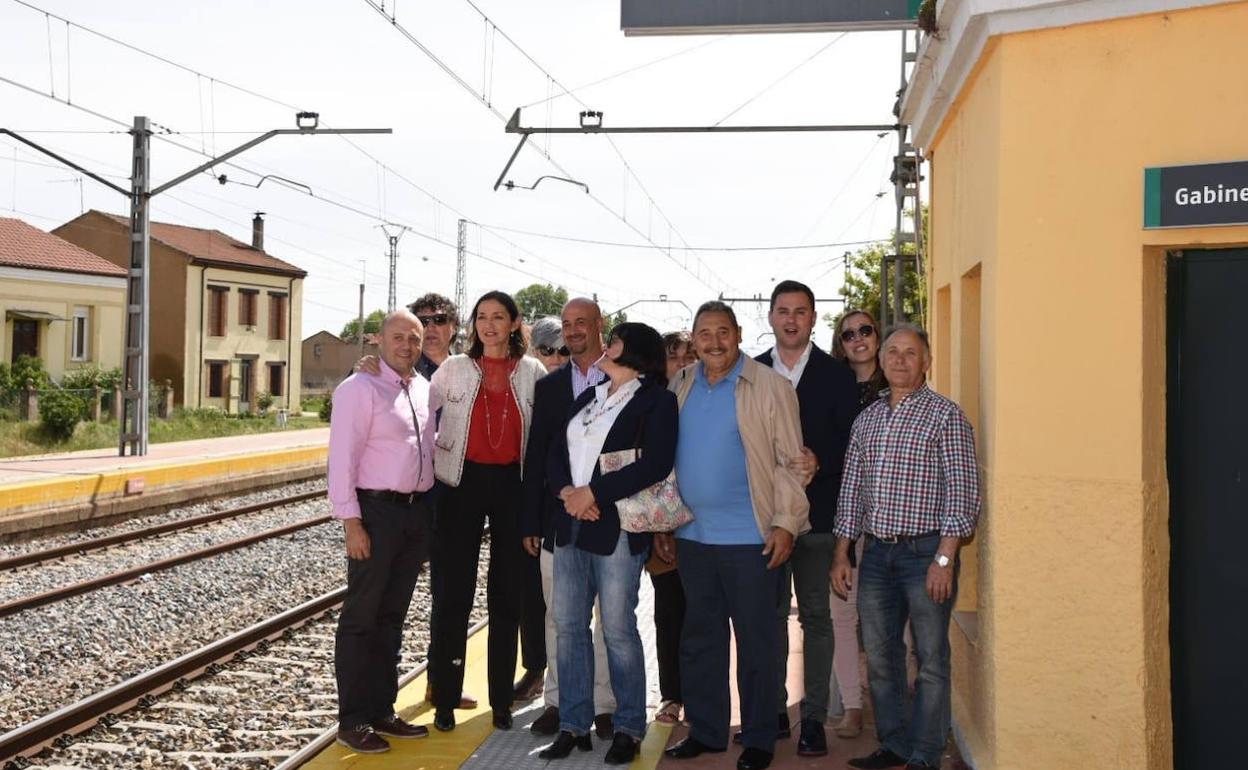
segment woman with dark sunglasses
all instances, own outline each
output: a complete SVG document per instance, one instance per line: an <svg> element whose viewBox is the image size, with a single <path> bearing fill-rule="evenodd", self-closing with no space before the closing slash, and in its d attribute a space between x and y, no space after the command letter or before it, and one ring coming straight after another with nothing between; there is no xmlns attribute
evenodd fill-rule
<svg viewBox="0 0 1248 770"><path fill-rule="evenodd" d="M561 319L551 316L541 317L534 322L529 332L530 344L530 351L545 367L548 372L552 372L564 365L569 360L570 352L563 340Z"/></svg>
<svg viewBox="0 0 1248 770"><path fill-rule="evenodd" d="M879 397L879 393L887 384L878 360L880 344L880 331L874 317L866 310L852 309L845 313L837 324L831 351L833 357L845 361L855 373L859 390L859 412Z"/></svg>

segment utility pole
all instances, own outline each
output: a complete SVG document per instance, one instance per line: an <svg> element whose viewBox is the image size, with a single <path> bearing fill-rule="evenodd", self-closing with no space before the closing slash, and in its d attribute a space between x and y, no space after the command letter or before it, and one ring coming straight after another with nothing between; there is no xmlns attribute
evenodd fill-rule
<svg viewBox="0 0 1248 770"><path fill-rule="evenodd" d="M130 254L128 266L124 366L119 444L119 454L125 457L128 445L131 455L147 454L149 403L150 252L150 119L136 115L131 133L133 138L130 204Z"/></svg>
<svg viewBox="0 0 1248 770"><path fill-rule="evenodd" d="M9 129L0 128L0 132L128 197L131 207L124 360L125 364L125 380L122 385L122 418L119 430L119 455L146 455L148 448L149 359L150 299L150 230L149 207L151 198L216 166L275 136L326 134L391 134L392 129L318 129L319 114L311 112L300 112L295 115L297 128L270 130L154 188L150 185L150 120L144 116L134 117L131 186L126 189Z"/></svg>
<svg viewBox="0 0 1248 770"><path fill-rule="evenodd" d="M460 218L458 222L457 253L455 288L455 304L460 314L466 312L467 303L466 272L467 242L467 220ZM471 323L470 319L464 320Z"/></svg>
<svg viewBox="0 0 1248 770"><path fill-rule="evenodd" d="M396 281L398 250L398 243L404 232L408 230L406 226L387 223L378 226L386 236L389 246L389 277L388 290L387 313L392 313L397 309L396 287ZM394 229L393 234L390 229Z"/></svg>
<svg viewBox="0 0 1248 770"><path fill-rule="evenodd" d="M359 295L358 318L357 335L359 343L359 352L360 358L363 358L365 353L365 338L364 325L365 321L364 314L364 306L365 284L360 282L359 287Z"/></svg>

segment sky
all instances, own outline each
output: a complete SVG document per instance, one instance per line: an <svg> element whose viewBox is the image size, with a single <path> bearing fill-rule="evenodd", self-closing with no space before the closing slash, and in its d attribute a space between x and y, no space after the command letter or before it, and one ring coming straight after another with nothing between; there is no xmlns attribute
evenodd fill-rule
<svg viewBox="0 0 1248 770"><path fill-rule="evenodd" d="M838 298L845 252L890 235L895 217L889 175L895 133L534 135L507 174L519 187L544 175L569 176L590 189L547 178L533 190L492 188L519 138L504 131L504 121L519 107L524 126L576 126L580 110L601 110L608 126L889 124L897 85L901 32L625 37L619 27L619 2L574 0L346 0L163 2L144 0L0 0L0 124L126 186L134 115L148 116L159 128L152 145L152 178L157 185L269 129L295 127L295 110L318 111L322 128L393 128L392 135L277 137L152 199L152 220L220 230L249 243L253 212L266 212L266 251L306 270L302 335L338 330L357 313L358 283L366 284L366 312L386 305L388 264L383 222L408 228L400 238L396 294L401 305L430 290L454 296L457 221L466 218L468 303L491 288L512 292L537 281L557 285L664 331L688 327L697 304L718 297L767 297L774 283L788 277L810 284L819 298ZM49 230L92 208L126 215L126 198L0 135L0 213ZM746 350L770 347L765 303L736 302ZM828 349L831 331L819 323L815 341ZM839 311L839 304L819 303L819 313ZM742 250L814 244L820 248Z"/></svg>

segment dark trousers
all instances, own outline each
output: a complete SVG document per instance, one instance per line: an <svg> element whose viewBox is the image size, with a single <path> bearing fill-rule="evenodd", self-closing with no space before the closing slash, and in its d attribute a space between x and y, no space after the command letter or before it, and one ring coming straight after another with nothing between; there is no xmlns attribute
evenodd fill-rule
<svg viewBox="0 0 1248 770"><path fill-rule="evenodd" d="M523 591L523 553L519 532L520 475L518 465L500 466L465 462L460 486L441 490L433 531L432 563L439 587L433 598L433 654L430 667L434 674L434 708L451 711L458 703L462 695L468 622L474 601L480 547L486 518L490 524L490 561L487 580L489 704L498 711L510 708L514 698L513 686Z"/></svg>
<svg viewBox="0 0 1248 770"><path fill-rule="evenodd" d="M521 566L523 577L522 611L520 625L520 638L521 662L526 671L540 673L547 667L547 653L545 641L545 621L546 607L542 591L540 564L539 559L524 553L521 557Z"/></svg>
<svg viewBox="0 0 1248 770"><path fill-rule="evenodd" d="M768 570L759 545L709 545L678 539L679 572L686 597L686 612L681 638L681 675L684 709L692 737L709 747L723 749L728 745L730 716L729 667L729 621L736 638L737 684L741 705L742 745L773 753L776 736L777 693L775 652L777 628L775 606L782 570Z"/></svg>
<svg viewBox="0 0 1248 770"><path fill-rule="evenodd" d="M665 701L683 702L681 693L680 642L686 609L686 601L679 571L673 570L660 574L651 574L651 580L654 590L654 620L656 632L655 638L661 699Z"/></svg>
<svg viewBox="0 0 1248 770"><path fill-rule="evenodd" d="M410 505L364 498L360 502L362 523L371 540L371 556L365 560L348 559L347 591L337 627L335 653L335 668L339 698L339 722L348 728L392 715L397 694L398 669L403 626L420 570L427 522L426 508L421 500Z"/></svg>

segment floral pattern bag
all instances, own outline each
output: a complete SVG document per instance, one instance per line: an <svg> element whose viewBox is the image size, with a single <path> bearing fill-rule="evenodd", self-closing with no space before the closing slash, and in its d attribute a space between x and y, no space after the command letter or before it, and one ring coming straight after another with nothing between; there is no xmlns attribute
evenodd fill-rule
<svg viewBox="0 0 1248 770"><path fill-rule="evenodd" d="M622 529L628 532L639 533L670 532L694 520L693 513L683 501L678 489L674 468L666 478L628 497L615 501ZM621 469L635 462L640 456L641 448L634 448L604 453L599 456L600 473L604 474Z"/></svg>

